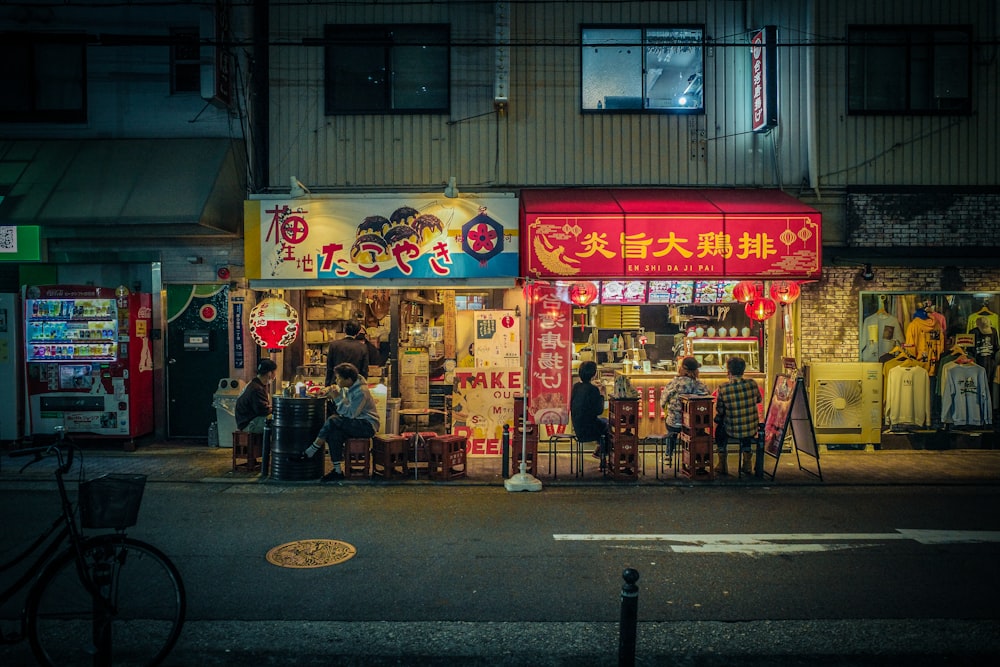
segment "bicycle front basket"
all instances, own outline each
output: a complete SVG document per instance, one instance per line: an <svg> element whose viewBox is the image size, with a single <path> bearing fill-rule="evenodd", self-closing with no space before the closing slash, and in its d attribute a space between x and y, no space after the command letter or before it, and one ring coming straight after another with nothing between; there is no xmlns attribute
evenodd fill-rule
<svg viewBox="0 0 1000 667"><path fill-rule="evenodd" d="M118 474L108 474L79 484L79 504L81 524L84 528L107 528L122 529L135 525L146 481L146 475Z"/></svg>

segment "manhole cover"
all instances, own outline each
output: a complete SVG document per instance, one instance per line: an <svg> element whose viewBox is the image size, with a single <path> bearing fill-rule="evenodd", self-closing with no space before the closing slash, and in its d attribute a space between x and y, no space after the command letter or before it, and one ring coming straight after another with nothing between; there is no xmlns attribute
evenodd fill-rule
<svg viewBox="0 0 1000 667"><path fill-rule="evenodd" d="M278 566L288 568L318 568L343 563L356 555L357 551L353 545L342 541L326 539L306 539L286 543L275 547L268 551L266 555L267 561Z"/></svg>

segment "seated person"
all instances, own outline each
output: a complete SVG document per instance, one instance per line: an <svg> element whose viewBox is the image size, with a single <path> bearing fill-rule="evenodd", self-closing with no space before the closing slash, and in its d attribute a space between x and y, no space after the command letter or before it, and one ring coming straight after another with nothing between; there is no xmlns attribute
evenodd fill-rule
<svg viewBox="0 0 1000 667"><path fill-rule="evenodd" d="M270 394L267 387L275 378L277 366L272 359L261 359L257 366L257 375L244 387L235 404L235 419L238 430L262 435L266 421L272 413Z"/></svg>
<svg viewBox="0 0 1000 667"><path fill-rule="evenodd" d="M730 357L726 363L729 381L718 388L714 420L717 425L716 432L716 443L718 450L718 468L721 474L728 474L726 454L729 438L739 439L740 444L741 469L744 474L752 474L752 445L758 434L760 416L757 405L761 402L761 393L755 380L743 378L746 363L741 357Z"/></svg>
<svg viewBox="0 0 1000 667"><path fill-rule="evenodd" d="M602 455L607 455L610 439L608 429L608 419L601 417L604 410L604 398L599 388L591 383L597 372L597 364L593 361L585 361L580 364L578 371L580 380L572 388L570 400L570 412L574 432L579 442L595 442L599 443L592 456L602 459Z"/></svg>
<svg viewBox="0 0 1000 667"><path fill-rule="evenodd" d="M667 431L667 456L671 457L683 424L682 405L680 397L684 395L710 395L707 387L699 378L699 369L701 365L693 356L687 356L682 359L676 376L667 384L662 393L662 407L664 412Z"/></svg>
<svg viewBox="0 0 1000 667"><path fill-rule="evenodd" d="M334 470L324 475L321 481L328 482L343 479L342 464L344 446L348 438L372 438L380 426L380 421L376 405L365 380L354 365L349 363L340 363L333 370L339 393L334 399L336 413L327 419L313 443L299 455L293 458L300 461L308 459L320 451L328 443Z"/></svg>

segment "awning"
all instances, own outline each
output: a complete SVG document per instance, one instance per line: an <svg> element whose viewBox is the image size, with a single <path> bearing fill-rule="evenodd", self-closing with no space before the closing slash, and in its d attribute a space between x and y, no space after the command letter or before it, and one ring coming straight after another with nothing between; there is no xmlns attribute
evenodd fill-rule
<svg viewBox="0 0 1000 667"><path fill-rule="evenodd" d="M221 138L189 139L59 140L0 141L0 193L5 195L0 205L0 225L40 225L45 238L128 238L238 236L242 229L243 201L245 197L245 154L242 142Z"/></svg>
<svg viewBox="0 0 1000 667"><path fill-rule="evenodd" d="M522 274L534 278L725 278L808 279L821 275L821 213L779 190L744 189L565 189L522 190L520 199Z"/></svg>

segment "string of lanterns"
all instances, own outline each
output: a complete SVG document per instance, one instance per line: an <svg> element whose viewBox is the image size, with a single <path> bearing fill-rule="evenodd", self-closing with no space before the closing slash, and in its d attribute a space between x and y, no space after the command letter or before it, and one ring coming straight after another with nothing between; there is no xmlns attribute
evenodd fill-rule
<svg viewBox="0 0 1000 667"><path fill-rule="evenodd" d="M800 296L801 289L797 281L779 280L771 283L768 297L764 293L763 284L752 281L741 281L734 286L733 293L735 299L744 305L745 312L748 317L758 322L762 322L775 315L779 303L783 306L791 304Z"/></svg>

